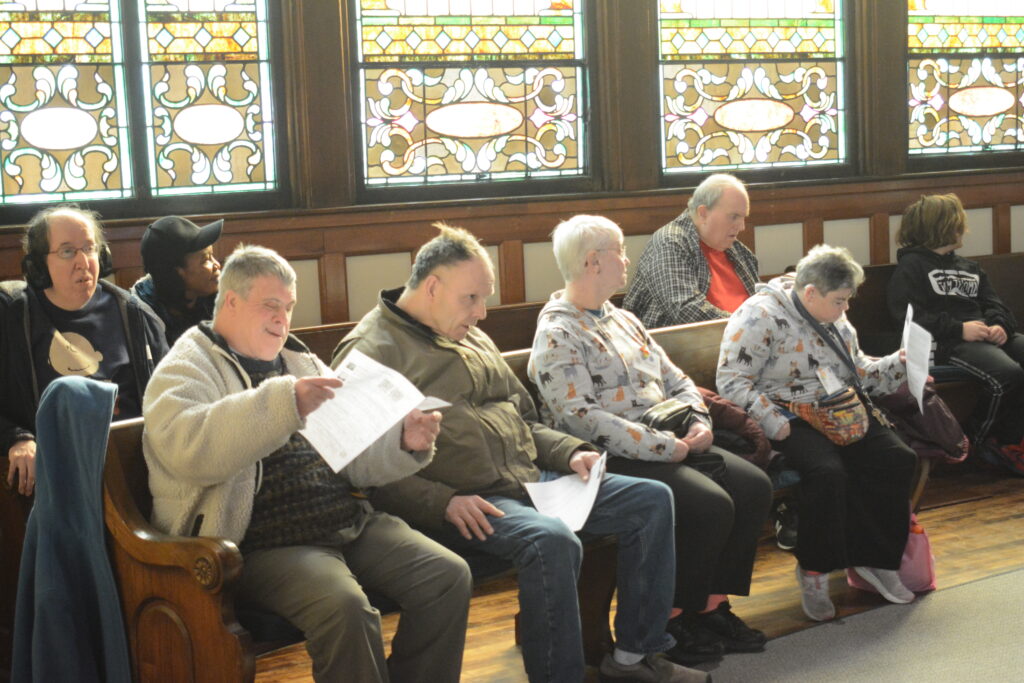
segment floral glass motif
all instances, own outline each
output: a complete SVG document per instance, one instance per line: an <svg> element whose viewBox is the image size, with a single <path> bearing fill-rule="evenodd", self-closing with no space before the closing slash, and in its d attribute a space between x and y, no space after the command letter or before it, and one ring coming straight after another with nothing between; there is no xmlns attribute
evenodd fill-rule
<svg viewBox="0 0 1024 683"><path fill-rule="evenodd" d="M266 0L139 0L145 15L141 39L146 111L149 174L153 195L165 195L269 190L276 188L275 155Z"/></svg>
<svg viewBox="0 0 1024 683"><path fill-rule="evenodd" d="M121 198L132 195L132 179L127 132L123 56L119 10L116 2L80 1L50 2L22 0L18 3L0 3L0 204Z"/></svg>
<svg viewBox="0 0 1024 683"><path fill-rule="evenodd" d="M1024 49L1024 6L1017 0L908 0L908 64L909 154L947 154L1018 150L1024 149Z"/></svg>
<svg viewBox="0 0 1024 683"><path fill-rule="evenodd" d="M581 0L361 0L357 3L363 142L363 179L367 186L524 179L557 176L578 176L585 172L583 108L585 91Z"/></svg>
<svg viewBox="0 0 1024 683"><path fill-rule="evenodd" d="M842 0L715 0L660 0L659 22L663 170L666 174L693 171L840 163L845 161L845 128Z"/></svg>

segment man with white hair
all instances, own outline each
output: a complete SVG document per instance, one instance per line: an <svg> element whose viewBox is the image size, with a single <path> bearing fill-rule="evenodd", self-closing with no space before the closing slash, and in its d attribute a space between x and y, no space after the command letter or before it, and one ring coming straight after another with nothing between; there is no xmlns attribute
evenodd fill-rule
<svg viewBox="0 0 1024 683"><path fill-rule="evenodd" d="M624 308L634 313L648 329L672 325L726 318L753 292L758 279L757 257L736 238L745 228L745 220L749 214L749 199L743 183L729 174L713 174L704 180L694 192L684 213L655 232L640 257L632 284L623 303Z"/></svg>
<svg viewBox="0 0 1024 683"><path fill-rule="evenodd" d="M220 536L237 543L246 560L238 597L243 603L281 615L305 633L316 681L459 681L472 577L464 560L390 515L373 510L363 489L388 483L418 471L431 460L441 415L414 410L337 475L299 432L308 417L342 384L289 330L295 299L295 272L279 254L261 247L240 246L224 264L212 322L203 322L183 333L156 371L144 396L144 453L149 467L154 526L171 534ZM401 605L402 615L389 658L385 659L379 612L367 600L364 588L383 594Z"/></svg>

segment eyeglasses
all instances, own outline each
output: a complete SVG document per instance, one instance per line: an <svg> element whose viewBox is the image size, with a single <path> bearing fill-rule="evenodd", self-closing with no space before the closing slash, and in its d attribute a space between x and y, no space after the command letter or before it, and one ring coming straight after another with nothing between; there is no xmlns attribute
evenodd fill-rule
<svg viewBox="0 0 1024 683"><path fill-rule="evenodd" d="M601 252L605 251L616 252L621 257L625 258L627 255L627 250L625 244L620 247L616 247L599 249L597 251Z"/></svg>
<svg viewBox="0 0 1024 683"><path fill-rule="evenodd" d="M90 244L77 248L69 246L63 246L56 250L47 252L49 254L55 254L60 260L72 260L80 250L87 258L91 258L97 254L99 248L94 244Z"/></svg>

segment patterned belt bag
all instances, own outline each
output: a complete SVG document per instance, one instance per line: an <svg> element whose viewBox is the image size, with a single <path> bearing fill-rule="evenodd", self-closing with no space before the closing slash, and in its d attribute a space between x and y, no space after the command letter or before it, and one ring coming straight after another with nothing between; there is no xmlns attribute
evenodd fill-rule
<svg viewBox="0 0 1024 683"><path fill-rule="evenodd" d="M811 425L835 444L842 446L851 444L863 438L868 431L869 423L868 409L853 387L849 387L811 403L790 403L786 406L788 410Z"/></svg>

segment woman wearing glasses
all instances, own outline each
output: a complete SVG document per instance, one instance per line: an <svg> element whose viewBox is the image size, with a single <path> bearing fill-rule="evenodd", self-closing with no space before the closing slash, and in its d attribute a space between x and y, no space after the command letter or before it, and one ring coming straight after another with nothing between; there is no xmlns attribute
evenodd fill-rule
<svg viewBox="0 0 1024 683"><path fill-rule="evenodd" d="M615 306L609 299L626 285L628 260L620 227L605 217L578 215L559 224L552 235L556 260L565 280L565 289L554 293L539 316L528 372L541 398L541 416L549 425L608 450L608 471L665 482L674 493L676 573L673 615L666 627L677 643L665 656L687 666L720 659L725 652L760 652L767 642L764 633L748 626L732 610L728 595L748 595L758 539L771 503L771 482L757 466L713 444L710 415L695 384L662 350L635 316ZM677 412L677 419L657 421L648 417L663 410Z"/></svg>
<svg viewBox="0 0 1024 683"><path fill-rule="evenodd" d="M8 456L7 482L23 495L32 495L35 485L35 415L40 395L49 383L62 376L77 375L118 384L118 396L114 411L114 420L140 416L142 395L153 368L167 350L162 323L135 298L124 290L100 279L111 272L110 253L95 213L64 205L42 210L30 220L23 239L25 281L0 282L0 383L4 387L0 401L0 453Z"/></svg>

